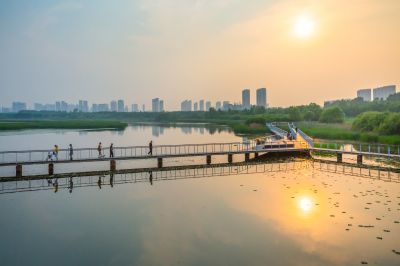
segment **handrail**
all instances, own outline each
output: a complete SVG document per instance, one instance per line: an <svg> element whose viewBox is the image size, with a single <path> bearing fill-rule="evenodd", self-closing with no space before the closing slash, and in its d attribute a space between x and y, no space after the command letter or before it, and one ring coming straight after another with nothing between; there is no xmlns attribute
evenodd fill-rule
<svg viewBox="0 0 400 266"><path fill-rule="evenodd" d="M191 146L212 145L236 145L241 144L248 145L254 142L255 141L249 141L247 142L227 142L229 143L223 142L209 143L189 144L185 144L163 145L155 145L154 144L153 149L159 147L174 147ZM5 153L16 153L37 152L48 152L53 150L53 148L49 148L51 149L29 150L18 150L4 151L0 151L0 154ZM124 148L122 149L143 148L149 148L148 144L147 146L115 146L113 150L118 149ZM97 147L85 147L83 148L75 148L72 150L76 151L93 150L97 151ZM69 151L68 147L65 149L59 149L60 153L62 151ZM101 148L105 150L109 148L108 146L104 147L104 146Z"/></svg>
<svg viewBox="0 0 400 266"><path fill-rule="evenodd" d="M276 135L277 135L283 138L286 136L287 136L288 132L282 129L277 127L272 123L266 123L266 125L270 131Z"/></svg>
<svg viewBox="0 0 400 266"><path fill-rule="evenodd" d="M288 122L288 127L290 131L291 134L296 141L297 139L297 131L293 128L295 127L293 122Z"/></svg>

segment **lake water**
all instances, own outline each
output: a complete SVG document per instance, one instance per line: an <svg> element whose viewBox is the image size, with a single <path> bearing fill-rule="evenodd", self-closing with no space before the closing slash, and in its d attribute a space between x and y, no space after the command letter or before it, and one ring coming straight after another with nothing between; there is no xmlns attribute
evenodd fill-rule
<svg viewBox="0 0 400 266"><path fill-rule="evenodd" d="M365 262L371 265L400 265L400 192L399 173L371 172L365 169L352 169L317 165L308 160L298 159L281 162L272 162L226 167L209 167L176 171L135 173L110 176L75 177L59 179L56 186L45 180L1 183L0 206L1 220L0 265L360 265ZM144 145L151 139L157 144L199 143L242 141L226 129L190 127L132 126L121 132L109 131L33 131L0 133L0 150L46 149L55 144L65 147L71 142L77 147L95 147L100 140L107 145L111 142L119 146ZM199 163L188 159L175 159L169 164L178 165ZM59 171L68 171L77 166L65 166L55 169ZM136 162L126 162L119 167L138 166ZM150 160L141 164L155 167L155 162ZM0 168L2 175L14 169ZM91 168L96 169L108 166L92 164ZM34 173L42 170L33 168L25 170ZM225 156L216 160L226 161Z"/></svg>

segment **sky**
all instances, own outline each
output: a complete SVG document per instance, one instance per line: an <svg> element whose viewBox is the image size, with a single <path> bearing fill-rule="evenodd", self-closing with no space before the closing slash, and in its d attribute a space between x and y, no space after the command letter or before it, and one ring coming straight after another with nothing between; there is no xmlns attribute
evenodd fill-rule
<svg viewBox="0 0 400 266"><path fill-rule="evenodd" d="M268 102L270 106L290 106L315 102L321 104L326 100L356 97L356 89L369 88L392 84L400 86L400 0L312 0L308 1L290 0L129 0L109 1L101 0L63 1L41 0L2 0L0 11L0 105L9 106L14 101L52 103L59 99L73 103L83 98L92 103L105 103L115 99L124 99L127 104L136 103L150 105L152 97L164 98L166 110L177 110L184 99L241 102L241 90L251 88L251 101L255 104L255 90L261 86L268 89Z"/></svg>

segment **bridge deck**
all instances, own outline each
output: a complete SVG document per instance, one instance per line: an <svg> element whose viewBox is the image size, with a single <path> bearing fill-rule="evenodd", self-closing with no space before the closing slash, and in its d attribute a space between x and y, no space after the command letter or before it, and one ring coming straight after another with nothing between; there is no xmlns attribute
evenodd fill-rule
<svg viewBox="0 0 400 266"><path fill-rule="evenodd" d="M102 162L100 161L121 160L154 159L161 158L192 157L198 156L238 154L263 153L278 152L308 152L307 146L285 142L275 142L267 143L265 148L256 147L255 142L235 142L233 143L217 143L195 144L171 145L164 145L154 146L151 153L149 155L149 148L145 146L115 147L113 151L114 155L111 159L109 148L103 148L100 157L97 149L91 148L82 148L73 150L73 160L70 159L69 151L65 149L59 151L58 158L52 156L50 161L48 157L50 152L46 150L8 151L0 152L0 166L25 165L56 163Z"/></svg>

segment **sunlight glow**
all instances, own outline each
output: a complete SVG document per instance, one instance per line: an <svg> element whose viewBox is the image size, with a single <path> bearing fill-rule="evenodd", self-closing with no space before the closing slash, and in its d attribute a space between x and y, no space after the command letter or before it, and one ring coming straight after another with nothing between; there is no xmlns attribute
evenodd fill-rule
<svg viewBox="0 0 400 266"><path fill-rule="evenodd" d="M304 197L300 199L299 203L299 207L302 211L307 212L309 212L312 208L312 204L313 206L311 199L309 198Z"/></svg>
<svg viewBox="0 0 400 266"><path fill-rule="evenodd" d="M298 38L307 38L311 36L314 33L315 25L314 21L309 17L307 16L301 16L296 19L294 26L294 32Z"/></svg>

